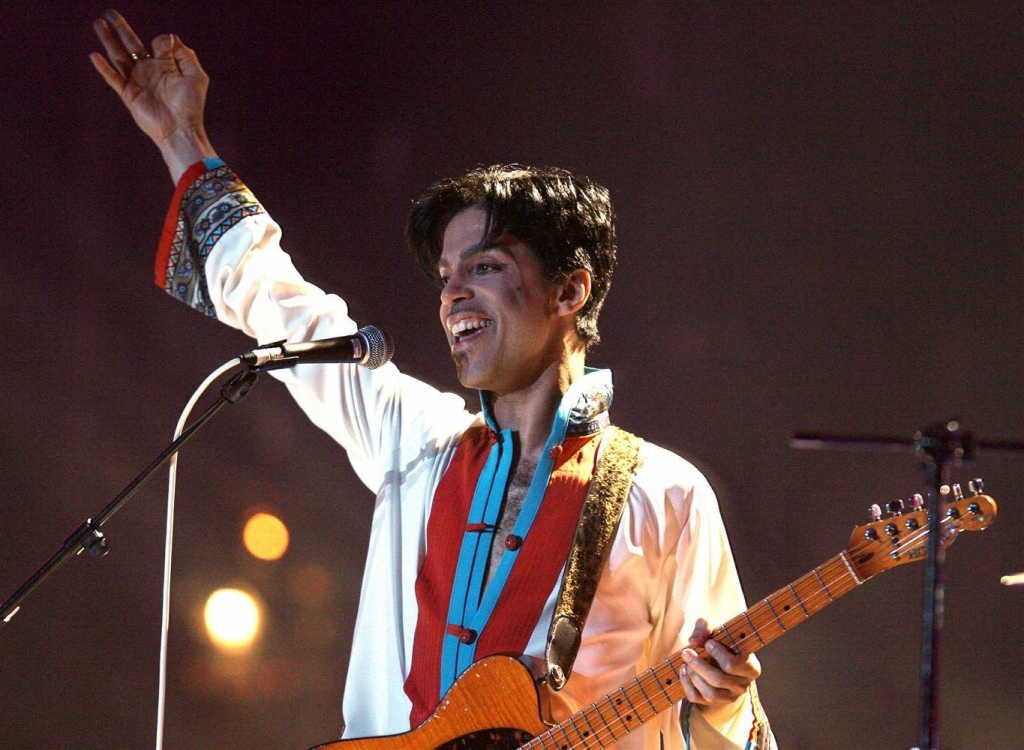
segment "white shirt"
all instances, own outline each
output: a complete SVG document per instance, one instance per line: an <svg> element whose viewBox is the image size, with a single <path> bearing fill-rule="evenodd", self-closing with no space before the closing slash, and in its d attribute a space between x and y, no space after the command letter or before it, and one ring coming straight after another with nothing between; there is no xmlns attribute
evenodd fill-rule
<svg viewBox="0 0 1024 750"><path fill-rule="evenodd" d="M481 415L469 412L459 396L440 392L387 364L375 371L352 365L304 365L274 372L310 418L344 447L358 476L377 497L344 698L345 738L408 732L411 704L402 687L410 669L417 616L415 581L427 547L427 523L434 492L466 428L483 423ZM587 621L571 680L552 700L553 717L558 721L605 695L683 647L699 616L716 625L745 610L745 603L714 492L697 469L680 457L643 441L636 476ZM345 301L303 280L280 247L281 230L264 212L238 211L237 220L223 223L211 246L212 229L186 213L183 200L178 219L186 228L184 244L176 249L201 257L194 248L206 247L205 273L208 298L219 319L260 341L318 339L353 334L359 327L348 316ZM678 705L628 736L614 747L658 750L662 734L667 748L745 748L755 720L754 702L749 691L721 727L712 727L698 710L689 711L689 745L683 735ZM541 664L557 586L529 641L523 661ZM219 202L240 205L252 196L237 182L220 196L206 182L207 216Z"/></svg>

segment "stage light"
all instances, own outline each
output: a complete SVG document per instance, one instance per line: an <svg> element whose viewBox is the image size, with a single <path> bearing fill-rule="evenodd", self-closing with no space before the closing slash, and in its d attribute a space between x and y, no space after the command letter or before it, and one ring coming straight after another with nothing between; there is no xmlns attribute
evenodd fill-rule
<svg viewBox="0 0 1024 750"><path fill-rule="evenodd" d="M249 648L257 636L260 625L260 614L258 605L252 595L237 589L219 589L211 594L207 600L204 611L204 620L209 637L216 646L227 651L238 652Z"/></svg>
<svg viewBox="0 0 1024 750"><path fill-rule="evenodd" d="M280 559L287 549L289 542L289 532L284 523L277 517L268 513L261 512L255 514L246 522L243 532L243 541L246 548L251 554L259 559L270 561Z"/></svg>

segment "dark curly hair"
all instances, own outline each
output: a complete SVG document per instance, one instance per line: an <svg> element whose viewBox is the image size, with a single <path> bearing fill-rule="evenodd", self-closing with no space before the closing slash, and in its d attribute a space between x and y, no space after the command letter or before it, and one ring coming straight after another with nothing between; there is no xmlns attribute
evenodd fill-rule
<svg viewBox="0 0 1024 750"><path fill-rule="evenodd" d="M616 260L614 217L607 190L585 178L557 168L538 168L513 164L475 168L461 177L443 180L430 186L415 200L407 225L407 242L419 265L433 279L439 282L438 263L442 250L444 232L452 217L470 206L481 206L487 214L484 245L492 244L504 234L512 235L530 247L538 259L545 279L550 283L558 282L574 270L582 268L590 272L592 280L590 297L578 314L576 326L578 336L587 348L598 342L597 318L609 289Z"/></svg>

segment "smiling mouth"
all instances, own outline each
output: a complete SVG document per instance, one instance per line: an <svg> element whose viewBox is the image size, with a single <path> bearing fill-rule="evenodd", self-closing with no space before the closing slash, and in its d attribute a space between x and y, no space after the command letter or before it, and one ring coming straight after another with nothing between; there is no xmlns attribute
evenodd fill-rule
<svg viewBox="0 0 1024 750"><path fill-rule="evenodd" d="M480 334L483 331L493 325L493 321L488 319L476 318L460 320L449 328L450 331L454 337L454 344L466 342Z"/></svg>

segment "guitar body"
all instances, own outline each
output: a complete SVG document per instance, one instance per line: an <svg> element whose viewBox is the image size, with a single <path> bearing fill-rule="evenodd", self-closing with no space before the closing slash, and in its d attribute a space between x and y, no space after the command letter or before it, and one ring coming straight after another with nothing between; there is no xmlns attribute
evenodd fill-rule
<svg viewBox="0 0 1024 750"><path fill-rule="evenodd" d="M548 729L540 718L538 693L532 676L524 665L514 658L506 656L490 656L474 664L462 674L449 690L434 713L416 729L404 734L373 738L341 740L317 746L314 750L457 750L486 747L490 750L514 750Z"/></svg>

